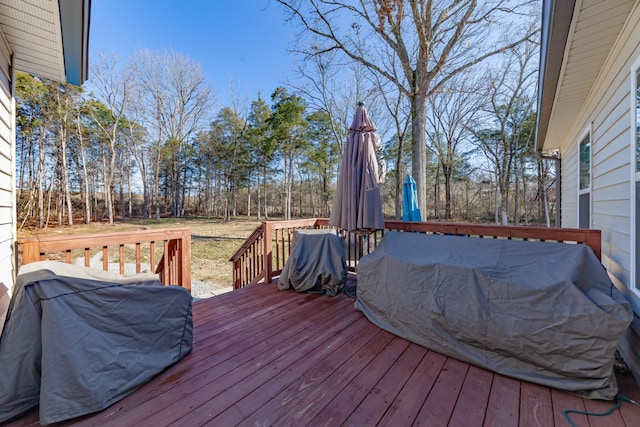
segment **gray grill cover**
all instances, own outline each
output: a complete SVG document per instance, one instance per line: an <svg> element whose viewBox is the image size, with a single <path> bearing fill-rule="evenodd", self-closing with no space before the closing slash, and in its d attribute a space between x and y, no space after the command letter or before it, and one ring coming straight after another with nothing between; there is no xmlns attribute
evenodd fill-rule
<svg viewBox="0 0 640 427"><path fill-rule="evenodd" d="M614 354L623 332L633 319L629 304L616 292L605 270L591 249L585 245L515 241L395 232L388 232L373 253L362 258L357 268L357 307L374 323L384 329L433 350L505 375L573 392L589 398L612 399L618 391L613 372Z"/></svg>
<svg viewBox="0 0 640 427"><path fill-rule="evenodd" d="M44 261L21 267L0 341L0 423L40 404L40 422L45 425L101 410L126 396L165 368L185 356L192 349L192 325L191 296L185 289L173 286L165 287L151 274L125 277L106 272L54 262Z"/></svg>
<svg viewBox="0 0 640 427"><path fill-rule="evenodd" d="M337 236L334 229L295 230L290 256L282 270L278 282L278 288L282 290L293 288L298 292L313 291L320 291L334 297L345 286L347 275L345 240Z"/></svg>

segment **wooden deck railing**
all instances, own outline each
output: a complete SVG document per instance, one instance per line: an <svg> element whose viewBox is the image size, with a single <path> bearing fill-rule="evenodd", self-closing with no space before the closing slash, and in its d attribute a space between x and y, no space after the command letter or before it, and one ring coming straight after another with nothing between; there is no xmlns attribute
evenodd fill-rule
<svg viewBox="0 0 640 427"><path fill-rule="evenodd" d="M173 284L191 290L191 231L187 228L176 228L174 229L157 229L85 235L56 236L25 239L18 241L19 265L49 259L54 259L69 263L74 262L73 256L83 256L85 266L90 267L92 254L102 251L102 269L108 272L110 261L110 247L112 255L116 247L120 274L125 274L125 264L127 264L126 251L127 246L133 248L133 254L129 255L129 263L135 263L135 272L140 274L143 257L147 260L153 271L158 274L161 282L166 285ZM161 251L160 261L156 264L156 250Z"/></svg>
<svg viewBox="0 0 640 427"><path fill-rule="evenodd" d="M590 246L597 257L601 260L601 230L532 227L524 226L503 226L476 224L425 222L385 221L385 229L369 233L340 231L336 232L346 239L347 263L349 270L354 271L360 258L364 255L374 250L386 231L395 230L397 231L460 235L481 238L495 238L578 243ZM328 219L316 219L264 222L258 227L242 246L230 259L233 264L233 285L235 289L262 282L270 283L273 277L279 275L290 254L294 231L298 229L321 228L331 228Z"/></svg>

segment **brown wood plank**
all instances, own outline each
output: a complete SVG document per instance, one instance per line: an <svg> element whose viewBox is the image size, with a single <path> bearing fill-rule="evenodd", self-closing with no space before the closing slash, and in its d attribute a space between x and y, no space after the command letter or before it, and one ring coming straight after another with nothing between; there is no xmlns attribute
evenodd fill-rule
<svg viewBox="0 0 640 427"><path fill-rule="evenodd" d="M7 427L23 427L36 426L40 426L38 409L36 408L28 412L24 415L2 424L2 426Z"/></svg>
<svg viewBox="0 0 640 427"><path fill-rule="evenodd" d="M551 393L549 388L522 381L521 388L519 422L519 426L524 427L530 426L535 427L540 426L553 425L554 420L551 399Z"/></svg>
<svg viewBox="0 0 640 427"><path fill-rule="evenodd" d="M500 375L496 374L494 376L485 419L485 425L490 426L501 426L505 427L518 425L519 417L520 385L520 381Z"/></svg>
<svg viewBox="0 0 640 427"><path fill-rule="evenodd" d="M249 359L233 358L235 367L219 365L211 369L207 375L199 375L187 383L180 386L179 395L183 393L191 395L188 400L175 399L175 392L168 394L161 404L155 399L148 405L139 406L127 414L127 422L138 422L142 421L165 425L171 421L178 421L187 415L197 425L201 425L215 415L210 412L215 408L227 409L220 401L229 402L229 406L252 390L268 380L282 369L296 362L302 354L316 348L328 339L338 334L361 314L356 312L351 312L333 323L329 323L326 328L311 328L314 319L309 319L305 327L292 337L273 346L256 357ZM238 393L228 393L236 383L243 390ZM136 418L131 420L131 413L136 413ZM215 402L209 402L216 396Z"/></svg>
<svg viewBox="0 0 640 427"><path fill-rule="evenodd" d="M602 416L588 415L589 425L592 427L624 427L625 423L621 415L619 410L615 410L610 414L606 416ZM585 399L585 408L587 412L594 413L603 413L609 410L615 403L614 401L600 401Z"/></svg>
<svg viewBox="0 0 640 427"><path fill-rule="evenodd" d="M469 365L463 362L450 358L448 358L443 367L438 378L416 418L414 425L432 426L437 425L447 425L450 419L468 369Z"/></svg>
<svg viewBox="0 0 640 427"><path fill-rule="evenodd" d="M206 332L209 327L214 326L216 331L222 331L240 328L244 323L253 322L253 319L270 312L277 312L285 306L302 305L290 298L278 298L277 293L274 297L266 295L262 298L260 303L242 302L231 300L218 305L213 310L206 313L199 313L198 317L203 318L202 320L194 321L194 328L196 328L194 335L194 340L200 339L204 339L208 336Z"/></svg>
<svg viewBox="0 0 640 427"><path fill-rule="evenodd" d="M336 304L328 298L320 299L313 307L290 305L284 306L282 310L265 312L261 317L255 319L249 324L238 329L224 329L218 333L213 330L209 337L202 345L196 357L199 360L213 356L223 361L227 358L236 357L236 354L249 348L257 348L258 343L263 342L265 346L274 345L273 341L266 341L272 337L278 337L284 340L296 333L301 326L297 320L305 314L316 320L331 318L343 307L346 301L340 301ZM289 323L295 326L282 331Z"/></svg>
<svg viewBox="0 0 640 427"><path fill-rule="evenodd" d="M234 381L238 381L250 375L253 371L248 368L250 363L254 370L276 358L278 354L288 351L298 342L303 342L318 332L310 329L314 322L334 318L343 306L332 305L315 318L305 318L296 325L289 327L287 323L279 322L280 328L251 340L246 339L220 348L220 352L204 351L187 355L184 359L161 374L160 380L146 384L135 394L128 397L116 404L117 408L111 411L108 416L124 417L131 422L140 422L146 419L148 413L157 413L161 411L174 409L173 403L178 406L186 404L180 399L176 400L175 396L187 396L194 393L201 399L213 398L212 389L198 390L215 381L222 385L222 376L233 385ZM349 302L343 299L343 304ZM291 341L297 337L297 342Z"/></svg>
<svg viewBox="0 0 640 427"><path fill-rule="evenodd" d="M208 325L213 321L219 324L218 318L231 314L236 310L256 308L278 301L287 302L293 302L289 298L279 298L278 293L265 289L259 289L254 294L256 296L244 301L240 298L227 298L232 293L228 293L203 301L198 301L193 303L194 322L194 326L203 324ZM243 318L236 315L231 321L236 321ZM243 291L248 288L243 288L237 292Z"/></svg>
<svg viewBox="0 0 640 427"><path fill-rule="evenodd" d="M277 395L267 404L247 418L241 425L250 425L257 424L266 425L279 424L300 425L314 416L331 401L338 392L361 371L362 367L371 361L394 337L390 334L377 328L374 324L369 324L367 329L372 329L375 334L374 338L365 343L358 341L358 337L326 360L321 364L311 367L303 376L293 383L285 390Z"/></svg>
<svg viewBox="0 0 640 427"><path fill-rule="evenodd" d="M553 410L554 424L557 426L569 425L564 413L567 410L585 411L584 403L584 399L564 391L553 389L551 391ZM569 415L571 420L579 426L589 426L588 420L586 415L575 413L570 413Z"/></svg>
<svg viewBox="0 0 640 427"><path fill-rule="evenodd" d="M347 344L351 346L358 345L358 342L366 342L374 337L379 332L372 328L367 328L369 324L367 319L362 316L351 324L348 332L339 337L334 337L334 341L316 351L310 352L304 359L303 363L296 363L276 375L270 380L238 400L235 404L211 420L210 425L235 425L239 423L273 399L290 385L305 374L309 366L326 363L327 358L334 354L342 354L341 347Z"/></svg>
<svg viewBox="0 0 640 427"><path fill-rule="evenodd" d="M414 372L406 383L381 420L380 425L396 426L399 425L411 425L415 419L435 383L442 368L447 359L444 355L435 352L429 351L423 358Z"/></svg>
<svg viewBox="0 0 640 427"><path fill-rule="evenodd" d="M350 426L356 426L375 425L381 419L400 391L402 387L407 380L413 373L425 355L429 351L424 348L415 344L411 344L400 356L394 364L386 372L380 381L369 392L343 425Z"/></svg>
<svg viewBox="0 0 640 427"><path fill-rule="evenodd" d="M396 336L367 366L364 366L360 374L356 376L313 418L308 422L312 425L342 425L352 412L356 408L360 405L367 395L369 394L406 350L409 346L409 342ZM380 393L381 391L378 387L374 393Z"/></svg>
<svg viewBox="0 0 640 427"><path fill-rule="evenodd" d="M482 426L484 421L485 415L494 374L491 372L475 366L471 366L468 371L450 421L449 425L463 427Z"/></svg>

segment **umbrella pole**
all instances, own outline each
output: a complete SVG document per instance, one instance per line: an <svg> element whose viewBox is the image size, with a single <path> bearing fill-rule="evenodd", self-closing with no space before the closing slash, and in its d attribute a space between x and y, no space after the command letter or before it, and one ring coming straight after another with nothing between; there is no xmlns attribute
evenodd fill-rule
<svg viewBox="0 0 640 427"><path fill-rule="evenodd" d="M353 232L357 238L357 259L360 260L360 259L365 253L363 248L364 244L364 240L365 236L372 234L373 230L364 230L360 229L358 230L354 230Z"/></svg>

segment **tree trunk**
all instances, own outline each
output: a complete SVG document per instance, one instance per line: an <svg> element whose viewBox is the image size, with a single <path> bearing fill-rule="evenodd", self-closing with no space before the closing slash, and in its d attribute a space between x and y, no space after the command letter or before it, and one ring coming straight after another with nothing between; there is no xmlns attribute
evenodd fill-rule
<svg viewBox="0 0 640 427"><path fill-rule="evenodd" d="M426 219L427 196L426 173L426 100L426 95L421 91L411 96L412 138L412 174L416 184L418 199L418 207Z"/></svg>
<svg viewBox="0 0 640 427"><path fill-rule="evenodd" d="M71 202L71 198L69 182L66 151L66 132L63 130L61 130L60 139L61 137L61 145L62 165L61 163L62 171L61 169L63 183L64 195L66 202L67 208L68 222L68 226L73 226L73 207Z"/></svg>
<svg viewBox="0 0 640 427"><path fill-rule="evenodd" d="M258 179L256 187L256 218L259 222L261 219L261 190L260 179L260 175L258 172Z"/></svg>
<svg viewBox="0 0 640 427"><path fill-rule="evenodd" d="M104 174L107 179L105 181L105 199L107 206L109 224L113 226L114 220L113 189L114 174L115 166L115 138L109 142L108 151L109 155L108 159L109 163L108 167L105 161L104 168Z"/></svg>
<svg viewBox="0 0 640 427"><path fill-rule="evenodd" d="M399 221L402 217L402 203L401 196L403 193L403 187L404 168L402 164L402 158L403 138L399 137L398 142L398 150L396 158L396 165L395 188L395 219Z"/></svg>
<svg viewBox="0 0 640 427"><path fill-rule="evenodd" d="M451 198L452 200L451 191L451 182L452 168L449 166L445 166L443 169L444 182L445 190L445 220L448 220L452 218L451 207Z"/></svg>
<svg viewBox="0 0 640 427"><path fill-rule="evenodd" d="M520 199L520 186L519 177L517 173L515 174L514 191L515 189L514 198L514 225L519 225L520 219L519 211Z"/></svg>
<svg viewBox="0 0 640 427"><path fill-rule="evenodd" d="M43 229L45 225L44 216L44 172L44 161L45 157L44 148L44 142L42 138L41 140L39 150L38 170L37 173L36 183L38 191L38 220L39 228Z"/></svg>
<svg viewBox="0 0 640 427"><path fill-rule="evenodd" d="M251 172L248 177L247 184L247 215L245 216L250 217L251 215Z"/></svg>
<svg viewBox="0 0 640 427"><path fill-rule="evenodd" d="M265 220L268 220L268 197L267 186L266 177L267 179L266 171L267 165L266 167L266 163L263 168L263 187L264 207L264 216Z"/></svg>
<svg viewBox="0 0 640 427"><path fill-rule="evenodd" d="M82 136L82 132L78 124L79 153L80 153L82 165L82 176L84 191L84 195L83 199L84 205L85 221L84 219L85 224L90 224L91 220L91 210L89 188L89 182L87 169L86 164L86 157L85 152L84 141ZM80 123L79 119L78 123Z"/></svg>

